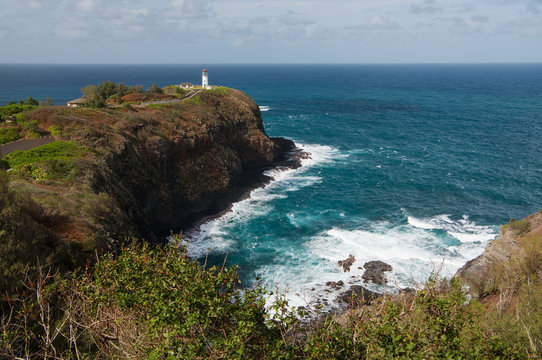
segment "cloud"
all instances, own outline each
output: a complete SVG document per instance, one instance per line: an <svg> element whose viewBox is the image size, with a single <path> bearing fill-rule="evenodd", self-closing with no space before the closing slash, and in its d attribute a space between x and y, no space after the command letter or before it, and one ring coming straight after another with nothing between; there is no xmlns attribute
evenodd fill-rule
<svg viewBox="0 0 542 360"><path fill-rule="evenodd" d="M375 15L368 19L365 23L358 26L358 28L366 30L392 30L400 28L399 24L394 20L377 15Z"/></svg>
<svg viewBox="0 0 542 360"><path fill-rule="evenodd" d="M61 39L68 40L83 40L90 39L91 37L90 25L86 22L79 19L71 18L65 22L60 24L56 27L54 31L57 36ZM93 33L93 37L99 34Z"/></svg>
<svg viewBox="0 0 542 360"><path fill-rule="evenodd" d="M488 23L489 19L487 16L483 15L476 15L478 16L473 16L471 17L471 21L479 23Z"/></svg>
<svg viewBox="0 0 542 360"><path fill-rule="evenodd" d="M437 13L441 11L440 7L436 5L434 0L426 0L421 4L411 4L410 7L410 12L414 14L433 14Z"/></svg>
<svg viewBox="0 0 542 360"><path fill-rule="evenodd" d="M78 2L77 2L75 6L78 11L85 12L89 12L93 11L96 6L96 4L95 0L82 0Z"/></svg>
<svg viewBox="0 0 542 360"><path fill-rule="evenodd" d="M542 5L542 0L528 0L526 4L526 10L531 13L534 14L540 14L541 11L540 8Z"/></svg>
<svg viewBox="0 0 542 360"><path fill-rule="evenodd" d="M279 23L290 26L306 25L310 25L315 23L316 22L304 18L302 14L291 11L288 11L287 13L283 15L278 18Z"/></svg>
<svg viewBox="0 0 542 360"><path fill-rule="evenodd" d="M501 25L500 30L501 33L518 35L537 36L542 36L542 15L538 14L522 18L507 22Z"/></svg>
<svg viewBox="0 0 542 360"><path fill-rule="evenodd" d="M170 8L173 12L171 15L178 17L194 19L200 19L207 18L211 17L215 15L214 11L209 0L172 0L170 4Z"/></svg>
<svg viewBox="0 0 542 360"><path fill-rule="evenodd" d="M35 9L37 10L42 8L42 4L40 2L36 1L30 1L29 6L30 8Z"/></svg>

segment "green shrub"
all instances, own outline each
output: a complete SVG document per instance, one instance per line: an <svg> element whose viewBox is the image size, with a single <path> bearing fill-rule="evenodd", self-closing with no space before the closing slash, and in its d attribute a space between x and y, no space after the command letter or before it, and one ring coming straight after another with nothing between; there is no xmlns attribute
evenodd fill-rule
<svg viewBox="0 0 542 360"><path fill-rule="evenodd" d="M60 128L59 128L55 125L51 125L48 129L48 130L55 138L60 137L62 136L62 132Z"/></svg>
<svg viewBox="0 0 542 360"><path fill-rule="evenodd" d="M52 265L54 261L53 257L55 241L54 236L44 227L40 223L45 220L42 209L31 199L10 189L9 184L9 177L6 172L0 170L0 290L0 294L5 295L6 293L12 294L22 287L21 279L23 273L29 274L31 278L35 278L35 271L39 262L42 266L47 267Z"/></svg>
<svg viewBox="0 0 542 360"><path fill-rule="evenodd" d="M215 88L208 90L206 90L206 93L213 95L223 96L227 96L230 94L228 88L226 87L217 87L219 88Z"/></svg>
<svg viewBox="0 0 542 360"><path fill-rule="evenodd" d="M19 129L16 127L0 127L0 144L4 144L15 141L19 139L20 139Z"/></svg>
<svg viewBox="0 0 542 360"><path fill-rule="evenodd" d="M423 290L412 296L392 297L382 297L369 306L355 310L342 316L343 320L329 319L324 326L311 337L305 349L305 357L313 359L483 359L514 359L523 357L519 352L483 330L478 324L481 313L476 303L469 304L466 300L466 295L456 282L449 284L430 281Z"/></svg>
<svg viewBox="0 0 542 360"><path fill-rule="evenodd" d="M278 332L266 326L264 318L265 312L263 290L258 287L241 292L236 288L240 282L236 267L230 268L213 267L206 269L196 262L189 260L184 246L151 248L143 244L141 248L125 248L117 258L110 254L104 255L96 265L93 273L82 278L77 286L88 303L89 311L81 323L93 325L91 332L94 338L103 341L101 348L109 342L100 335L109 330L115 332L117 327L122 335L110 348L109 357L118 356L157 359L201 359L208 358L249 359L264 358L284 345ZM120 313L125 315L118 318L116 324L100 321ZM137 343L131 343L129 337L139 335Z"/></svg>
<svg viewBox="0 0 542 360"><path fill-rule="evenodd" d="M9 104L11 105L0 106L0 119L5 120L7 120L12 116L35 108L35 106L29 105L25 105Z"/></svg>
<svg viewBox="0 0 542 360"><path fill-rule="evenodd" d="M31 97L28 97L24 104L26 105L30 105L37 106L39 105L38 101Z"/></svg>
<svg viewBox="0 0 542 360"><path fill-rule="evenodd" d="M509 228L516 232L519 236L520 235L530 232L531 225L528 219L520 219L522 220L512 221L508 224Z"/></svg>
<svg viewBox="0 0 542 360"><path fill-rule="evenodd" d="M37 180L44 180L48 178L63 177L74 169L74 159L79 157L86 153L86 149L76 144L62 141L58 141L29 150L23 151L15 151L5 156L3 160L13 171L21 176L29 176Z"/></svg>
<svg viewBox="0 0 542 360"><path fill-rule="evenodd" d="M194 96L194 97L189 99L184 102L186 104L188 104L192 106L200 106L202 103L202 101L199 95Z"/></svg>

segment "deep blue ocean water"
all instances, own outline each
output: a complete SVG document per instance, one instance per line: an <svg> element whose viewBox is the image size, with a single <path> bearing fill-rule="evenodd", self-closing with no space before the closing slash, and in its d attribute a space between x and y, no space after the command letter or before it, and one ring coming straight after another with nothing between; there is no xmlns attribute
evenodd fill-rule
<svg viewBox="0 0 542 360"><path fill-rule="evenodd" d="M234 205L233 211L189 234L191 255L202 258L208 252L211 260L220 264L228 252L228 263L240 264L244 284L251 285L259 276L268 288L289 292L293 303L301 305L323 296L331 300L334 294L322 295L327 281L358 281L364 261L383 260L395 268L389 276L390 286L403 286L422 281L439 267L443 275L451 275L468 260L480 254L489 241L497 235L499 225L542 209L542 64L526 65L208 65L210 83L228 86L245 91L262 107L262 115L267 134L291 138L311 155L300 169L268 171L275 180L267 187L253 191L251 197ZM161 86L187 81L199 84L202 65L145 66L79 65L0 65L0 105L31 96L40 100L49 95L57 105L80 96L80 87L108 80L147 87L154 83ZM336 263L351 254L357 259L350 273L343 273Z"/></svg>

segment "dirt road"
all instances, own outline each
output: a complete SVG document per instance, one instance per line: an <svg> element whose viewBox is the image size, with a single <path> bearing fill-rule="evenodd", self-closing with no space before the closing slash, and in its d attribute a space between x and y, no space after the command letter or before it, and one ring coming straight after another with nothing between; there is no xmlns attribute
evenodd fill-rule
<svg viewBox="0 0 542 360"><path fill-rule="evenodd" d="M42 133L41 139L24 139L13 142L8 144L0 145L0 155L6 155L14 151L21 150L28 150L56 141L50 133Z"/></svg>

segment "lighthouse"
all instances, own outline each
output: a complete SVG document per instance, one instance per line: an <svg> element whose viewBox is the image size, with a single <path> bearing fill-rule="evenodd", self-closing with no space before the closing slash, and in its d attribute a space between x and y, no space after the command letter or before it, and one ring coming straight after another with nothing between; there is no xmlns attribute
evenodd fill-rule
<svg viewBox="0 0 542 360"><path fill-rule="evenodd" d="M207 69L205 67L202 72L202 87L203 89L207 89L209 88L208 77Z"/></svg>

